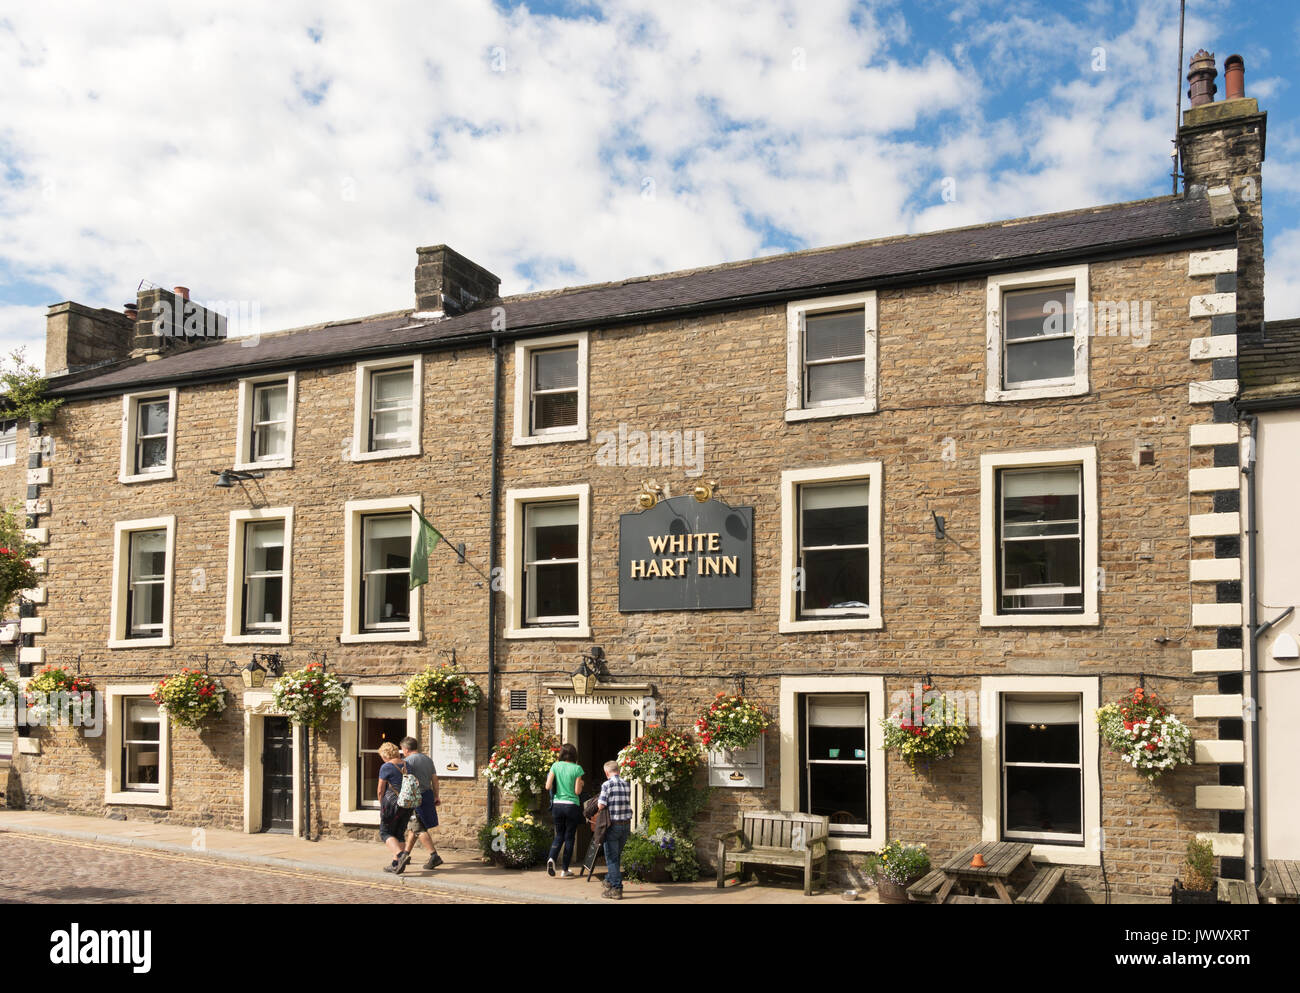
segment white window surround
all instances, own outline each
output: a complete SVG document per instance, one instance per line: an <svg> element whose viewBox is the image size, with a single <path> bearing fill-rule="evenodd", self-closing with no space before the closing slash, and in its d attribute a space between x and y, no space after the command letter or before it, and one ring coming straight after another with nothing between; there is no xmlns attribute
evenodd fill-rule
<svg viewBox="0 0 1300 993"><path fill-rule="evenodd" d="M109 648L172 647L172 615L175 566L175 537L176 519L174 515L162 517L116 522L114 526L114 540L109 639L107 643ZM127 595L130 565L129 537L134 532L166 529L166 564L164 582L164 614L162 635L151 638L128 638Z"/></svg>
<svg viewBox="0 0 1300 993"><path fill-rule="evenodd" d="M422 357L418 355L403 356L358 362L356 366L355 385L354 422L350 460L356 462L417 455L421 454L422 416ZM412 431L411 444L405 448L368 451L371 381L373 372L412 366Z"/></svg>
<svg viewBox="0 0 1300 993"><path fill-rule="evenodd" d="M230 514L230 528L228 552L225 644L290 644L292 639L291 606L293 507L234 510ZM284 520L281 634L242 634L240 630L243 606L246 526L250 521Z"/></svg>
<svg viewBox="0 0 1300 993"><path fill-rule="evenodd" d="M297 382L296 373L292 371L248 378L239 380L236 449L233 469L239 471L255 471L271 468L292 468L295 432ZM254 412L253 405L255 387L265 384L287 381L286 430L286 448L284 457L272 460L253 461L252 442Z"/></svg>
<svg viewBox="0 0 1300 993"><path fill-rule="evenodd" d="M882 491L883 467L881 462L863 462L781 472L781 552L779 633L790 633L845 630L881 629L883 625L881 564L882 560ZM798 597L794 587L795 570L798 564L799 534L799 487L808 484L846 482L863 479L868 482L869 568L869 611L867 617L797 619Z"/></svg>
<svg viewBox="0 0 1300 993"><path fill-rule="evenodd" d="M243 808L245 833L261 833L263 817L263 766L261 759L264 747L265 716L286 716L274 708L272 690L245 690L242 699L244 726L244 797ZM307 744L306 728L295 724L292 728L292 786L293 792L292 837L300 837L302 832L303 758Z"/></svg>
<svg viewBox="0 0 1300 993"><path fill-rule="evenodd" d="M341 735L339 753L341 757L340 787L341 791L340 821L345 824L379 826L381 810L358 807L356 798L357 778L360 774L357 762L358 736L361 713L361 700L367 698L400 699L404 691L401 685L354 685L349 699L345 701L340 723ZM420 739L419 714L414 709L406 708L407 734Z"/></svg>
<svg viewBox="0 0 1300 993"><path fill-rule="evenodd" d="M828 849L851 852L877 852L886 842L886 790L884 736L881 723L885 716L884 677L838 676L780 677L779 694L780 761L780 794L781 810L799 810L799 736L797 696L805 694L857 693L868 695L868 732L870 823L870 833L849 836L831 836L828 842Z"/></svg>
<svg viewBox="0 0 1300 993"><path fill-rule="evenodd" d="M989 277L987 281L986 326L986 402L992 402L1072 396L1086 394L1089 390L1089 357L1090 321L1089 266L1081 265L1029 271ZM1002 299L1005 292L1059 284L1074 283L1074 309L1073 318L1075 373L1072 383L1003 389L1003 342Z"/></svg>
<svg viewBox="0 0 1300 993"><path fill-rule="evenodd" d="M506 551L504 594L506 606L506 622L503 637L509 639L590 638L589 592L590 552L590 484L507 490L505 503ZM568 501L578 501L578 542L580 559L578 573L578 623L572 626L528 627L523 624L523 598L521 594L520 573L524 559L524 508L527 504Z"/></svg>
<svg viewBox="0 0 1300 993"><path fill-rule="evenodd" d="M1099 625L1098 566L1099 562L1098 481L1096 448L1090 446L1049 451L987 454L981 455L981 482L980 497L981 627L1055 627ZM999 614L997 522L998 518L996 474L1001 469L1080 465L1082 482L1083 542L1082 580L1084 596L1084 611L1056 614Z"/></svg>
<svg viewBox="0 0 1300 993"><path fill-rule="evenodd" d="M787 396L785 420L789 422L876 412L878 408L878 317L876 292L866 292L796 301L787 304ZM863 396L806 408L803 401L803 335L805 315L816 312L843 310L859 306L863 308L865 324Z"/></svg>
<svg viewBox="0 0 1300 993"><path fill-rule="evenodd" d="M1097 677L1000 676L982 678L980 688L980 716L982 796L982 841L999 841L1001 829L1001 697L1006 694L1028 695L1039 694L1077 694L1081 696L1081 708L1084 844L1080 846L1033 842L1032 858L1046 862L1077 865L1100 865L1100 790L1097 776L1099 737L1093 716L1100 705Z"/></svg>
<svg viewBox="0 0 1300 993"><path fill-rule="evenodd" d="M178 416L178 391L174 388L127 394L123 396L121 451L119 482L125 484L175 479L175 439ZM167 457L165 467L162 471L135 473L135 451L139 403L166 397L168 401L168 420Z"/></svg>
<svg viewBox="0 0 1300 993"><path fill-rule="evenodd" d="M153 792L124 790L121 781L124 725L123 704L126 697L148 697L156 687L154 683L107 684L104 691L106 747L104 803L162 807L170 807L170 723L163 714L159 723L159 791Z"/></svg>
<svg viewBox="0 0 1300 993"><path fill-rule="evenodd" d="M513 446L522 446L588 440L588 332L574 333L517 341L514 350L514 365L515 369ZM530 412L532 365L532 354L537 351L567 346L576 344L578 352L577 424L570 430L555 430L534 435L530 430Z"/></svg>
<svg viewBox="0 0 1300 993"><path fill-rule="evenodd" d="M360 571L363 558L361 545L363 528L362 518L369 515L410 511L412 507L422 513L422 497L418 495L397 497L347 501L345 505L344 581L343 629L339 640L344 644L375 642L415 642L421 640L422 600L423 586L410 591L410 608L411 628L406 631L363 631L361 622ZM412 551L416 535L414 522L412 528ZM417 519L411 514L411 522Z"/></svg>
<svg viewBox="0 0 1300 993"><path fill-rule="evenodd" d="M7 456L0 452L0 466L16 465L17 459L17 445L18 423L16 419L0 419L0 443L5 443L13 445L13 457ZM13 425L6 429L4 425Z"/></svg>

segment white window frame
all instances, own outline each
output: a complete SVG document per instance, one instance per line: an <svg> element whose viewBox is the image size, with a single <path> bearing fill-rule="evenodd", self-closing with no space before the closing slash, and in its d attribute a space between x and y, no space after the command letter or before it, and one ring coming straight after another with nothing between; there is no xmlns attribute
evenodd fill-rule
<svg viewBox="0 0 1300 993"><path fill-rule="evenodd" d="M172 647L173 595L175 568L175 538L176 516L168 516L120 522L114 524L114 550L108 648ZM152 638L128 638L130 619L127 615L127 590L130 572L130 537L133 532L165 529L167 556L164 583L164 617L162 634Z"/></svg>
<svg viewBox="0 0 1300 993"><path fill-rule="evenodd" d="M124 700L129 697L149 697L157 683L134 683L110 684L105 687L104 695L106 743L104 803L109 804L160 807L171 807L171 782L170 757L171 735L170 723L164 714L160 714L159 733L159 788L157 792L126 790L121 773L125 729Z"/></svg>
<svg viewBox="0 0 1300 993"><path fill-rule="evenodd" d="M411 626L409 630L362 631L361 614L361 571L363 559L362 539L363 535L362 517L387 513L410 512L412 507L422 513L422 497L417 495L399 497L348 501L345 505L344 583L343 628L340 640L343 645L372 642L419 642L422 637L422 586L410 591ZM413 551L416 537L415 516L411 514L412 527L411 534Z"/></svg>
<svg viewBox="0 0 1300 993"><path fill-rule="evenodd" d="M417 354L359 362L356 366L355 385L354 424L350 460L360 462L402 457L421 454L423 392L422 387L422 356ZM412 367L412 433L411 444L405 448L368 451L372 373L407 367Z"/></svg>
<svg viewBox="0 0 1300 993"><path fill-rule="evenodd" d="M1100 737L1092 717L1100 705L1098 679L1091 676L1068 677L1000 676L982 678L980 686L980 715L982 795L982 842L1001 841L1002 805L1001 732L1003 695L1079 695L1081 699L1083 802L1083 845L1033 842L1032 858L1046 862L1077 865L1100 865L1101 799L1097 770Z"/></svg>
<svg viewBox="0 0 1300 993"><path fill-rule="evenodd" d="M236 451L233 469L240 471L257 471L270 468L292 468L295 432L297 383L296 371L241 379L238 385L238 409ZM275 459L256 461L253 441L254 419L254 398L257 387L278 382L287 382L286 422L286 449L283 455Z"/></svg>
<svg viewBox="0 0 1300 993"><path fill-rule="evenodd" d="M587 331L516 341L514 351L514 364L515 372L513 445L522 446L588 440L588 386L589 372ZM572 427L552 429L537 433L531 431L532 368L534 353L576 345L578 358L577 423Z"/></svg>
<svg viewBox="0 0 1300 993"><path fill-rule="evenodd" d="M401 699L404 687L394 684L354 684L342 712L340 750L342 758L340 773L341 805L340 821L345 824L369 826L379 826L381 810L358 806L357 787L360 775L358 751L358 739L363 699ZM415 709L406 708L407 735L420 739L419 714Z"/></svg>
<svg viewBox="0 0 1300 993"><path fill-rule="evenodd" d="M0 418L0 446L8 443L7 439L8 431L3 431L4 424L12 424L12 443L14 447L14 453L13 457L7 458L0 456L0 466L5 466L16 465L18 458L18 420L15 418Z"/></svg>
<svg viewBox="0 0 1300 993"><path fill-rule="evenodd" d="M986 402L997 402L1082 395L1089 392L1089 363L1090 313L1089 267L1085 264L994 276L988 277L986 292ZM1005 374L1002 305L1003 295L1007 292L1064 284L1073 283L1074 303L1073 323L1074 341L1074 376L1068 381L1044 381L1042 385L1032 385L1009 388L1003 386Z"/></svg>
<svg viewBox="0 0 1300 993"><path fill-rule="evenodd" d="M237 510L230 513L227 573L226 628L223 642L229 644L290 644L292 640L291 618L292 546L294 512L292 507ZM241 619L243 607L247 523L251 522L282 520L284 525L284 564L282 582L282 629L280 634L246 634L241 632Z"/></svg>
<svg viewBox="0 0 1300 993"><path fill-rule="evenodd" d="M783 471L781 477L781 552L779 633L791 633L842 630L873 630L883 628L882 595L882 547L883 463L868 462ZM868 553L869 581L869 608L866 616L840 617L798 618L798 594L794 587L795 570L798 565L800 523L798 492L801 485L863 481L868 485L869 548Z"/></svg>
<svg viewBox="0 0 1300 993"><path fill-rule="evenodd" d="M848 294L787 303L787 396L785 418L787 422L876 412L878 408L878 313L876 292L872 291L866 293ZM805 319L810 313L839 311L861 307L864 315L864 379L863 396L806 407L804 395L804 333Z"/></svg>
<svg viewBox="0 0 1300 993"><path fill-rule="evenodd" d="M1097 457L1096 447L1089 446L1051 451L985 454L981 456L981 627L1075 627L1099 625L1098 567L1099 563L1099 511ZM1000 515L997 494L997 473L1003 469L1036 468L1054 466L1081 466L1082 491L1080 504L1084 517L1082 533L1083 547L1082 576L1084 606L1082 612L1021 614L999 614L998 564L999 560L998 522Z"/></svg>
<svg viewBox="0 0 1300 993"><path fill-rule="evenodd" d="M506 624L503 637L510 639L590 638L589 574L591 562L590 539L590 484L506 490L506 552L504 592L506 604ZM578 505L578 536L579 554L578 577L578 621L575 625L535 627L526 627L520 574L524 561L525 535L524 508L529 504L576 501Z"/></svg>
<svg viewBox="0 0 1300 993"><path fill-rule="evenodd" d="M130 484L175 479L175 440L178 415L178 391L174 388L127 394L123 396L121 452L119 483ZM135 452L139 405L144 402L155 401L165 397L168 402L167 458L165 466L157 472L135 472Z"/></svg>
<svg viewBox="0 0 1300 993"><path fill-rule="evenodd" d="M779 690L780 761L780 792L781 810L799 810L799 786L802 770L799 760L799 737L803 730L799 725L797 697L801 695L844 694L867 694L867 739L871 822L868 831L860 834L831 836L828 841L828 849L849 852L877 852L887 841L887 822L884 735L881 723L885 716L884 677L840 676L780 677Z"/></svg>

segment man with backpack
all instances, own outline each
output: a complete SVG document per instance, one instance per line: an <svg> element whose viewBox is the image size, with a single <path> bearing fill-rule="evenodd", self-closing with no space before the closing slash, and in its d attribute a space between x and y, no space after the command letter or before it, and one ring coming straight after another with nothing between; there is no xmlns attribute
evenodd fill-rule
<svg viewBox="0 0 1300 993"><path fill-rule="evenodd" d="M411 858L411 854L418 838L431 855L422 868L426 870L433 870L444 861L438 852L430 834L431 829L437 826L438 784L433 760L419 751L419 741L415 738L407 735L400 743L406 773L414 776L418 781L421 792L419 805L413 809L418 823L413 831L408 832L404 851L399 854L392 871L397 874L403 873Z"/></svg>

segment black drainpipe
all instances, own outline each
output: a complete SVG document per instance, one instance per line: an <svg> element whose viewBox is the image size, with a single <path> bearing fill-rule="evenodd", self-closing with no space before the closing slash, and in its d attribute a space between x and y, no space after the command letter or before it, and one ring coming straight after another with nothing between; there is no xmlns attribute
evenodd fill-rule
<svg viewBox="0 0 1300 993"><path fill-rule="evenodd" d="M491 338L493 369L493 402L489 499L489 571L487 625L488 647L488 749L495 747L496 739L495 709L496 705L496 646L495 623L497 573L498 493L499 484L498 475L499 451L500 445L501 377L498 336L494 333ZM487 809L489 821L496 816L496 796L492 784L487 782Z"/></svg>
<svg viewBox="0 0 1300 993"><path fill-rule="evenodd" d="M1260 794L1260 711L1258 693L1257 641L1260 633L1257 629L1257 590L1256 540L1258 530L1256 514L1256 467L1258 454L1258 417L1252 413L1245 418L1249 429L1249 454L1242 469L1247 478L1249 525L1247 537L1249 562L1249 603L1248 607L1249 657L1249 688L1252 715L1251 732L1252 868L1254 883L1257 888L1262 879L1262 852Z"/></svg>

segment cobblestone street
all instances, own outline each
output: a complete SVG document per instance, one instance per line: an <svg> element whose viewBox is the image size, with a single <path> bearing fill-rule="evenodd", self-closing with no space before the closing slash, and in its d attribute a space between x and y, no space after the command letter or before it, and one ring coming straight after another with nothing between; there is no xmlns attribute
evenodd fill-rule
<svg viewBox="0 0 1300 993"><path fill-rule="evenodd" d="M426 887L403 886L400 882L350 880L326 875L258 866L231 865L197 854L191 856L11 833L0 834L0 904L29 903L54 904L153 904L176 903L232 904L263 903L306 904L483 904L513 902L450 892L432 892Z"/></svg>

